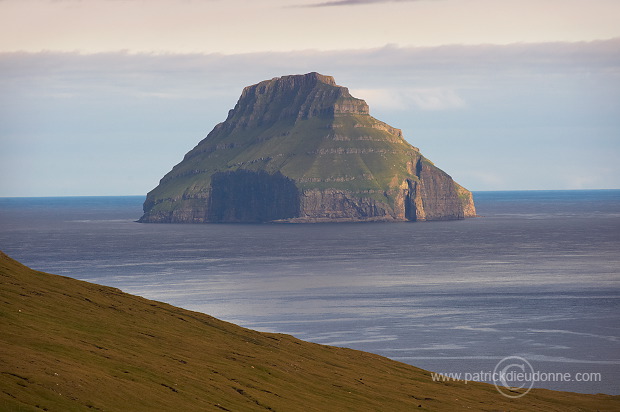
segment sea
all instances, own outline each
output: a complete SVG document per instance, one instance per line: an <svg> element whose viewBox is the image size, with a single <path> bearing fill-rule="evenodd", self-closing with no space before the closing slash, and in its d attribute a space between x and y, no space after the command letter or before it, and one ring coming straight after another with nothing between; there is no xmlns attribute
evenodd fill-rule
<svg viewBox="0 0 620 412"><path fill-rule="evenodd" d="M436 222L305 224L137 224L144 196L112 197L0 198L0 250L34 269L115 287L133 294L201 312L259 331L286 333L307 341L368 351L421 368L451 376L493 382L493 373L511 361L510 367L532 372L530 386L586 393L620 394L620 190L586 190L578 191L517 191L473 192L479 218Z"/></svg>

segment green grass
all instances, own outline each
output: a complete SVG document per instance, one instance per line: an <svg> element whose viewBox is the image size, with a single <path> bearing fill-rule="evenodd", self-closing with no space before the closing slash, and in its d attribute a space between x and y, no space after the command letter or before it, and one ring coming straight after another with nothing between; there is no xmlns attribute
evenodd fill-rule
<svg viewBox="0 0 620 412"><path fill-rule="evenodd" d="M218 320L210 316L124 293L116 289L32 270L0 253L0 411L76 411L95 410L118 411L266 411L319 411L504 410L543 411L619 410L620 396L590 395L534 390L522 398L511 400L502 396L491 385L476 383L433 383L429 372L375 355L353 350L308 343L287 335L257 332Z"/></svg>

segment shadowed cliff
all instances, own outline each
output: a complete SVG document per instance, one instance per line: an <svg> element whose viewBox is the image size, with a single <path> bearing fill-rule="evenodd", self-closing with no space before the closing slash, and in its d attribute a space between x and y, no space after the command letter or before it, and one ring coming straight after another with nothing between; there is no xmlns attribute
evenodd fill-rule
<svg viewBox="0 0 620 412"><path fill-rule="evenodd" d="M407 221L460 219L476 215L471 193L453 181L450 176L435 166L403 138L402 132L370 116L368 106L363 100L352 97L347 88L336 85L333 77L310 73L276 78L246 87L225 121L219 124L166 175L155 189L148 193L141 222L260 222L279 221L302 222L337 221Z"/></svg>

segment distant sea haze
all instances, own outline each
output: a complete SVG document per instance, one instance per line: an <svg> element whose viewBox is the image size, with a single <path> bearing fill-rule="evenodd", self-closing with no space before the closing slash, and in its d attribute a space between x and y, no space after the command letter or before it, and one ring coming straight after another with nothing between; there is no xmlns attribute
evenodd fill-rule
<svg viewBox="0 0 620 412"><path fill-rule="evenodd" d="M0 248L10 256L35 269L117 287L121 290L209 314L257 330L288 333L308 341L369 351L436 372L472 374L492 370L503 357L522 356L540 373L561 372L572 379L560 382L535 382L537 387L588 393L620 394L620 194L620 190L593 191L543 191L473 192L479 218L445 222L302 224L137 224L144 197L6 198L0 198Z"/></svg>

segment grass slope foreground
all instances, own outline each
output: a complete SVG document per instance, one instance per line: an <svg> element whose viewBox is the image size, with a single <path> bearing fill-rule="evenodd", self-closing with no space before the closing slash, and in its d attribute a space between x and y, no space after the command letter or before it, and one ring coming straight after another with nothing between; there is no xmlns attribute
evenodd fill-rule
<svg viewBox="0 0 620 412"><path fill-rule="evenodd" d="M620 397L556 392L547 390L533 390L522 398L510 399L500 395L492 385L477 383L433 382L429 372L375 355L353 350L308 343L286 335L253 331L201 314L124 293L117 289L35 271L0 253L0 411L70 411L93 410L118 411L309 411L514 410L574 411L579 410L620 410Z"/></svg>

